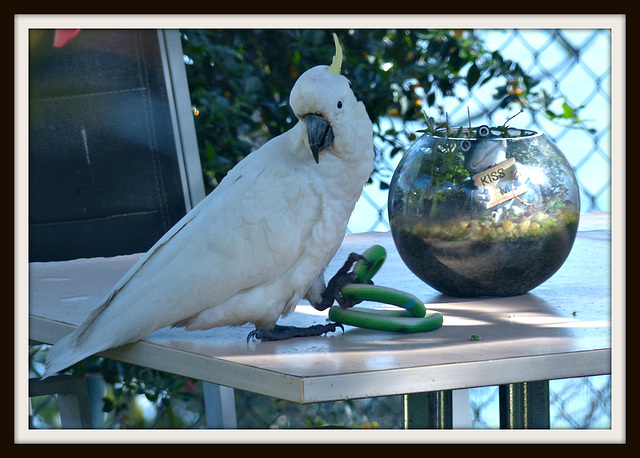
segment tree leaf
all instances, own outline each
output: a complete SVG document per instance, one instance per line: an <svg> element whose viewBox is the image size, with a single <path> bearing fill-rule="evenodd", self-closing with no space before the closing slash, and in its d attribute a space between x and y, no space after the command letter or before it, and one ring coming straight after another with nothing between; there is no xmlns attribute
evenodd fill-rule
<svg viewBox="0 0 640 458"><path fill-rule="evenodd" d="M575 110L569 106L567 102L566 101L562 104L563 112L563 117L566 119L570 119L574 117L575 115Z"/></svg>
<svg viewBox="0 0 640 458"><path fill-rule="evenodd" d="M467 85L470 90L478 81L480 77L480 71L476 63L473 63L470 67L467 74L466 79Z"/></svg>

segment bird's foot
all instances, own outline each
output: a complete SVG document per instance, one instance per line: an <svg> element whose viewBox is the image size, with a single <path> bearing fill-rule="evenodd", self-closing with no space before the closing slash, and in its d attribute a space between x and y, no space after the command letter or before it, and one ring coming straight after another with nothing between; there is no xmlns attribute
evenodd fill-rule
<svg viewBox="0 0 640 458"><path fill-rule="evenodd" d="M272 330L263 330L257 329L249 333L247 337L247 342L253 339L268 341L286 340L297 337L305 337L320 336L326 333L335 331L339 326L344 332L344 327L338 323L329 323L322 325L315 325L308 327L282 326L277 324Z"/></svg>
<svg viewBox="0 0 640 458"><path fill-rule="evenodd" d="M322 311L332 306L335 300L343 309L352 307L362 301L352 301L345 298L340 294L342 287L348 284L358 282L358 276L350 270L356 262L365 259L361 254L351 252L349 256L344 264L329 281L325 290L321 295L322 299L321 303L314 306L316 309Z"/></svg>

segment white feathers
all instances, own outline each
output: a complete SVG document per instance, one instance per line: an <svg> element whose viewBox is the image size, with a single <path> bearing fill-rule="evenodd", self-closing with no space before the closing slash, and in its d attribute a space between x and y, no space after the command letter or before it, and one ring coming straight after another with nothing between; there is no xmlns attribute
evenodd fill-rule
<svg viewBox="0 0 640 458"><path fill-rule="evenodd" d="M303 296L316 301L324 284L324 270L343 240L348 219L373 168L374 157L371 122L362 103L357 101L346 78L328 71L326 66L319 66L305 72L296 83L290 97L291 107L300 121L291 130L271 140L248 156L226 175L218 187L157 242L122 279L103 302L74 333L62 339L51 348L47 361L47 377L92 354L144 338L155 330L169 325L184 326L187 330L252 323L261 328L272 328L280 316L289 313ZM316 163L309 147L309 134L304 121L309 114L322 115L330 131L325 138Z"/></svg>

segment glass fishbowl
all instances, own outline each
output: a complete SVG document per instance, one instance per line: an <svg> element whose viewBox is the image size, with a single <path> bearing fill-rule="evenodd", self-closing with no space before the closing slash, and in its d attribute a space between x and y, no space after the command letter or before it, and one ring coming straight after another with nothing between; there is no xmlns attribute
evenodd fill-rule
<svg viewBox="0 0 640 458"><path fill-rule="evenodd" d="M439 130L422 135L406 151L391 180L388 201L389 222L394 242L403 261L412 272L427 284L444 294L461 297L510 296L524 294L550 278L562 265L570 253L577 232L580 210L579 188L571 166L556 145L540 132L512 128L480 126L450 131Z"/></svg>

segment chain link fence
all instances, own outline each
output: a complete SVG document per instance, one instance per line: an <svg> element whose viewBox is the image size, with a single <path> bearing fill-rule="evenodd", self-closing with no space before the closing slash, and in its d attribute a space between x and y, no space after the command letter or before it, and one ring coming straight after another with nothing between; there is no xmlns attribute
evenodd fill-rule
<svg viewBox="0 0 640 458"><path fill-rule="evenodd" d="M489 51L498 50L505 58L517 62L530 75L540 80L539 88L558 99L554 102L559 108L565 100L571 108L579 109L580 116L589 130L572 127L524 112L509 121L510 126L542 131L557 144L573 167L581 192L581 211L610 210L611 168L610 136L611 130L611 93L610 88L611 66L611 36L609 30L599 29L541 30L537 29L515 30L477 30L473 33L483 41ZM497 80L492 87L489 83L470 92L459 91L455 98L439 101L443 111L447 113L452 126L468 125L470 115L473 125L501 125L518 112L500 109L492 97L493 90L501 83ZM380 180L376 179L372 184L368 185L356 207L348 228L350 233L389 230L387 210L387 191L380 188ZM378 151L382 158L383 180L389 180L401 157L390 158L386 150ZM412 133L426 126L417 123L402 126L398 119L387 119L388 123ZM442 120L442 114L435 110L426 114Z"/></svg>
<svg viewBox="0 0 640 458"><path fill-rule="evenodd" d="M399 429L404 428L403 396L393 396L303 405L236 390L236 410L239 428L281 429L330 427ZM611 390L610 375L550 381L550 424L552 429L605 429L611 427ZM469 389L470 422L462 427L477 429L498 429L500 425L498 394L499 388L494 386Z"/></svg>

